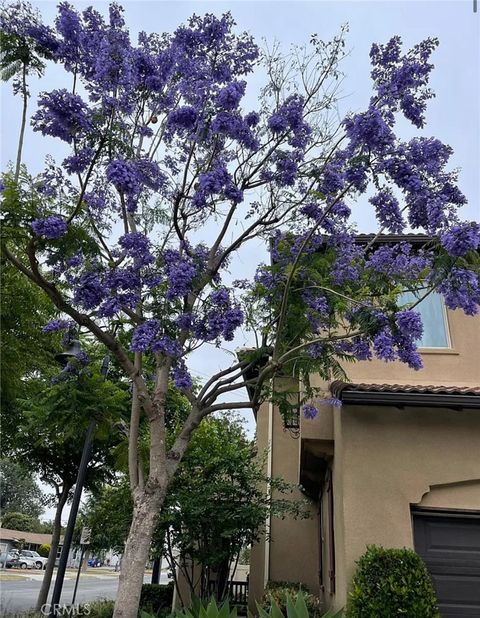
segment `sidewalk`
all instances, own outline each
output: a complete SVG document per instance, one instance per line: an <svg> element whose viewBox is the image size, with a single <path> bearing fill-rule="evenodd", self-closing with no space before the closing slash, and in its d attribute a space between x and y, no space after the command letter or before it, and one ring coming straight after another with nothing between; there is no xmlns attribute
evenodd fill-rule
<svg viewBox="0 0 480 618"><path fill-rule="evenodd" d="M0 572L0 581L43 581L44 571L34 570L1 569ZM99 567L95 568L91 568L81 572L80 578L83 579L87 578L106 579L118 578L120 572L115 572L112 568L106 567ZM77 575L77 569L67 569L65 575L65 580L75 579ZM51 581L55 581L56 572L55 570Z"/></svg>
<svg viewBox="0 0 480 618"><path fill-rule="evenodd" d="M0 581L43 581L44 571L36 570L4 569L0 569ZM90 579L111 580L119 577L120 571L115 572L113 567L93 567L81 572L80 579ZM77 569L67 568L65 575L65 580L74 580L77 575ZM145 570L144 577L151 577L152 570ZM53 574L52 581L55 581L56 573L56 569ZM167 569L162 569L162 574L166 574Z"/></svg>

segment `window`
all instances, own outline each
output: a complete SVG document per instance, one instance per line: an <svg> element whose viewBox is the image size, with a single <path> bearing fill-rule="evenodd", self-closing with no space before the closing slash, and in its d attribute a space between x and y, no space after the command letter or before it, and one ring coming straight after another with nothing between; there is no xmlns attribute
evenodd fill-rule
<svg viewBox="0 0 480 618"><path fill-rule="evenodd" d="M445 306L441 295L435 292L431 292L428 296L419 303L415 308L421 315L423 324L423 335L417 342L418 348L450 348L450 344ZM406 292L400 296L399 301L400 305L412 304L419 298L411 292Z"/></svg>

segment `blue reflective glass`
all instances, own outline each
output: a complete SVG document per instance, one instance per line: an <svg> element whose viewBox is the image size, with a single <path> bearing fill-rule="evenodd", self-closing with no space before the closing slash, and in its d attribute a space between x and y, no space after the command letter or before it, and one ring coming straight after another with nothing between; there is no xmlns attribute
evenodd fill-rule
<svg viewBox="0 0 480 618"><path fill-rule="evenodd" d="M418 348L448 348L449 344L443 298L437 292L432 292L414 309L420 312L422 318L424 331L422 336L417 342ZM412 292L406 292L401 295L399 299L399 304L402 305L414 303L417 299Z"/></svg>

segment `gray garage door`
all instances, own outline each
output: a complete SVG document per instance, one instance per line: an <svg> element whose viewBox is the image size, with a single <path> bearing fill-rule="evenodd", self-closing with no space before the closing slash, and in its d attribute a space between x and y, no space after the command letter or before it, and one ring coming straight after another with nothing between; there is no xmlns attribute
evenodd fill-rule
<svg viewBox="0 0 480 618"><path fill-rule="evenodd" d="M480 516L444 512L412 511L415 549L425 560L435 586L441 614L445 618L468 617L480 618Z"/></svg>

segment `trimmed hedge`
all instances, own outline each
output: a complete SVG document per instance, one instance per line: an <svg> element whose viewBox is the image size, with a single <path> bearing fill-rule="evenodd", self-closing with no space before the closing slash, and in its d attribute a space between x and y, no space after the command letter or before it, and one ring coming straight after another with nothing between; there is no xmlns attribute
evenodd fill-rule
<svg viewBox="0 0 480 618"><path fill-rule="evenodd" d="M173 597L173 581L166 585L156 584L144 584L142 588L139 611L139 615L144 612L153 616L167 616L171 613L171 609ZM91 618L112 618L115 601L105 600L82 604L80 608L79 616L88 616Z"/></svg>
<svg viewBox="0 0 480 618"><path fill-rule="evenodd" d="M352 583L352 590L349 595L346 618L393 618L397 616L404 616L410 618L440 618L437 606L436 597L432 583L424 562L420 556L411 549L384 549L383 547L369 546L366 552L358 562L358 567Z"/></svg>
<svg viewBox="0 0 480 618"><path fill-rule="evenodd" d="M143 584L140 601L140 608L147 612L157 614L166 610L170 611L172 606L174 585L171 581L168 585L158 584Z"/></svg>

